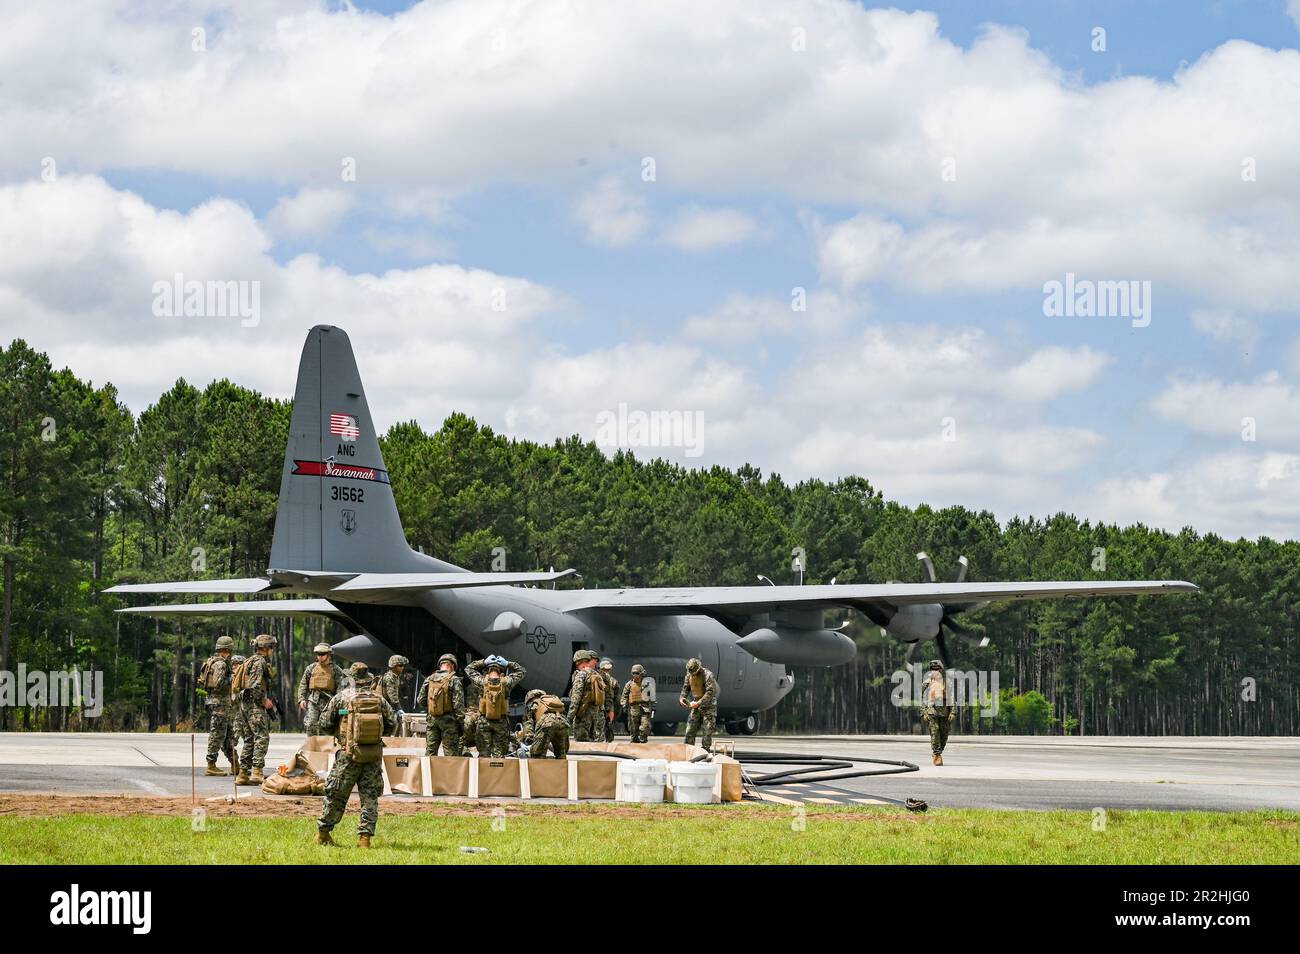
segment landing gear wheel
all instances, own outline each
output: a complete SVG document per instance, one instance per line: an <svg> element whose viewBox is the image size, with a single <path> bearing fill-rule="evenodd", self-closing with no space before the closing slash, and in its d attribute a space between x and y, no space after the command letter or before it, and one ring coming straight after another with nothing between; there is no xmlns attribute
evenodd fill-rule
<svg viewBox="0 0 1300 954"><path fill-rule="evenodd" d="M656 735L666 735L671 736L677 734L678 724L675 722L654 722L652 725L652 733Z"/></svg>
<svg viewBox="0 0 1300 954"><path fill-rule="evenodd" d="M737 735L741 734L741 723L734 721L729 721L725 723L725 729L728 735Z"/></svg>
<svg viewBox="0 0 1300 954"><path fill-rule="evenodd" d="M747 735L755 735L758 729L758 720L757 715L751 713L738 723L738 727L740 734Z"/></svg>

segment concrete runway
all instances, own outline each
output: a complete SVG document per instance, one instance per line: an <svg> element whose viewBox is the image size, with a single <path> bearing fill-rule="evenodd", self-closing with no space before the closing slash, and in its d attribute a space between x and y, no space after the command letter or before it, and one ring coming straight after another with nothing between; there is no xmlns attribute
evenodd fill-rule
<svg viewBox="0 0 1300 954"><path fill-rule="evenodd" d="M922 798L934 807L979 807L1013 809L1194 809L1226 811L1265 808L1300 810L1300 738L1167 738L953 737L941 768L930 764L928 740L918 736L720 737L716 741L734 746L738 757L750 752L860 756L911 762L920 766L920 772L806 785L763 786L758 791L778 802L824 804L874 804L873 795ZM72 794L190 794L190 735L148 734L4 733L0 735L0 791ZM289 759L304 737L273 733L267 763L269 770ZM200 797L233 791L232 778L208 778L199 773L195 785ZM207 735L195 736L196 757L201 774ZM778 766L751 766L752 775L776 771Z"/></svg>

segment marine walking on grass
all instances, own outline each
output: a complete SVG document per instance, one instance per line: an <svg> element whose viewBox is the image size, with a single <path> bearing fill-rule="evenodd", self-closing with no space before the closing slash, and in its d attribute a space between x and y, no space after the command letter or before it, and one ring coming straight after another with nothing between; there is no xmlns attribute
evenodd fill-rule
<svg viewBox="0 0 1300 954"><path fill-rule="evenodd" d="M396 727L395 712L378 690L377 682L364 663L356 662L350 668L351 685L332 697L322 708L320 725L326 733L335 735L340 746L326 782L324 805L315 838L316 844L333 845L331 833L344 814L353 788L357 789L360 801L359 847L368 848L377 826L380 795L383 791L382 757L384 736L394 734Z"/></svg>
<svg viewBox="0 0 1300 954"><path fill-rule="evenodd" d="M233 747L234 717L237 701L232 699L231 692L234 666L231 660L235 641L229 636L225 634L216 640L215 653L203 665L198 678L199 686L205 694L205 703L209 716L209 728L205 775L212 776L225 776L226 772L218 768L216 762L218 754L224 753L229 761L232 775L238 772L238 761Z"/></svg>
<svg viewBox="0 0 1300 954"><path fill-rule="evenodd" d="M526 669L519 662L509 661L498 655L490 655L487 659L471 664L466 671L466 678L479 689L478 751L479 757L502 758L508 756L510 745L509 694L526 676Z"/></svg>
<svg viewBox="0 0 1300 954"><path fill-rule="evenodd" d="M648 741L654 712L655 692L653 682L646 680L644 667L636 663L631 670L632 678L623 687L619 702L624 713L630 736L630 741L634 743L644 743Z"/></svg>
<svg viewBox="0 0 1300 954"><path fill-rule="evenodd" d="M608 706L606 699L606 682L597 667L598 657L595 652L583 649L574 653L573 662L577 668L573 674L569 694L568 720L572 730L572 738L576 741L603 741L605 712Z"/></svg>
<svg viewBox="0 0 1300 954"><path fill-rule="evenodd" d="M310 664L304 669L297 688L297 700L300 711L304 712L304 731L309 736L323 734L320 725L320 714L324 706L336 693L350 684L347 674L333 661L333 651L329 644L322 642L315 646L316 661Z"/></svg>
<svg viewBox="0 0 1300 954"><path fill-rule="evenodd" d="M703 666L699 658L693 658L688 661L679 702L682 707L689 708L689 715L685 738L686 745L694 745L697 734L702 734L701 744L707 751L711 747L717 719L719 688L715 675Z"/></svg>
<svg viewBox="0 0 1300 954"><path fill-rule="evenodd" d="M932 763L937 766L943 765L942 755L948 739L951 725L956 716L956 707L952 705L942 662L934 659L930 664L930 669L922 686L922 719L928 725L932 750Z"/></svg>
<svg viewBox="0 0 1300 954"><path fill-rule="evenodd" d="M240 700L242 718L247 731L240 757L240 770L236 780L237 785L260 785L264 780L263 772L270 736L268 711L274 706L269 694L273 673L270 657L277 645L276 637L262 633L254 640L255 652L235 672L232 689Z"/></svg>
<svg viewBox="0 0 1300 954"><path fill-rule="evenodd" d="M462 733L464 722L465 698L462 680L456 673L456 657L449 653L440 657L438 670L425 679L417 693L416 707L426 711L426 755L436 756L440 744L446 756L464 756Z"/></svg>

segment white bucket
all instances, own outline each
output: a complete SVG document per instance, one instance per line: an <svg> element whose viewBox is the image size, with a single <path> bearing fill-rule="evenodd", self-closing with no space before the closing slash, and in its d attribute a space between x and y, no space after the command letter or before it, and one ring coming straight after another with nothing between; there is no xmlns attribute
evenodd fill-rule
<svg viewBox="0 0 1300 954"><path fill-rule="evenodd" d="M713 791L717 776L718 766L708 762L689 762L673 761L669 765L675 802L700 804L711 803L713 799Z"/></svg>
<svg viewBox="0 0 1300 954"><path fill-rule="evenodd" d="M664 793L668 778L668 762L662 759L638 759L621 761L619 765L620 780L622 784L622 800L630 802L658 803L664 801Z"/></svg>

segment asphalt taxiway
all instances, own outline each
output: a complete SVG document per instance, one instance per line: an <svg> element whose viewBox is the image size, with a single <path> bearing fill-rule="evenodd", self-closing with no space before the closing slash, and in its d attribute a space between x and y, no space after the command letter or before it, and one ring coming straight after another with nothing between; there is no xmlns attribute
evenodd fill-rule
<svg viewBox="0 0 1300 954"><path fill-rule="evenodd" d="M921 767L917 773L816 783L763 786L757 790L776 802L847 805L876 803L874 796L923 799L933 806L1017 809L1152 809L1229 811L1268 808L1300 810L1300 739L1264 737L952 737L942 766L932 766L927 738L915 736L730 736L717 737L743 758L746 752L859 756L911 762ZM191 789L191 736L160 733L4 733L0 735L0 791L18 793L188 795ZM193 738L198 771L193 783L199 797L234 791L232 778L202 776L206 734ZM290 759L304 737L273 733L267 761L268 770ZM751 766L754 775L778 770L778 765Z"/></svg>

